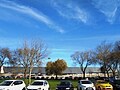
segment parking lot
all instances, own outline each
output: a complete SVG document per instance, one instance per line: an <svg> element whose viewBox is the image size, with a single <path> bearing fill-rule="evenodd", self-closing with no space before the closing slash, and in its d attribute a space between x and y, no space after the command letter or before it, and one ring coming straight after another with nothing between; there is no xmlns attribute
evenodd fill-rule
<svg viewBox="0 0 120 90"><path fill-rule="evenodd" d="M80 80L69 80L70 79L66 80L65 79L64 80L62 79L62 80L50 80L50 79L47 80L46 81L48 81L49 86L50 90L55 90L57 88L60 88L56 86L60 85L61 81L70 81L70 83L72 83L72 85L73 85L74 89L71 90L77 90L78 85L80 86L80 88L83 88L83 87L81 87L82 85L80 86L80 84L83 84L80 82ZM119 90L119 89L115 89L116 87L114 83L112 85L111 81L107 81L107 82L102 82L106 80L100 81L99 80L96 80L92 78L92 79L90 78L90 79L81 79L81 80L88 80L92 82L91 85L89 87L86 86L86 88L90 88L90 87L93 88L92 83L94 84L95 87L95 83L97 81L101 82L103 84L107 86L110 86L108 87L109 88L109 90ZM24 82L27 88L29 84L28 84L28 79L25 80L25 79L22 79ZM6 79L0 79L0 83L6 80L11 80L10 78L9 79L7 78ZM118 79L118 81L117 81L119 85L119 87L118 88L120 87L120 80ZM102 87L103 85L101 85L101 86L99 85L99 86L96 86L96 88L100 86L101 88L104 88ZM110 89L111 86L114 87L113 89ZM32 82L35 81L35 79L32 79ZM102 78L100 78L102 80ZM39 79L40 81L41 79ZM85 84L84 87L85 87ZM88 82L90 84L90 83ZM108 83L110 83L108 84ZM0 87L1 88L1 86ZM16 89L16 90L18 90ZM13 79L12 80L13 80ZM62 84L63 85L63 84ZM65 84L64 85L65 85ZM69 87L70 88L70 87ZM46 89L45 89L46 90ZM102 90L102 89L101 90Z"/></svg>

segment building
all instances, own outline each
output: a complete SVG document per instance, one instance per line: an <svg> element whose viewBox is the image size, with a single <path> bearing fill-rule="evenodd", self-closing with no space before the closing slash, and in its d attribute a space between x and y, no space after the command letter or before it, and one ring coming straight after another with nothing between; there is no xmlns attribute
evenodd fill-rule
<svg viewBox="0 0 120 90"><path fill-rule="evenodd" d="M4 72L7 73L17 73L15 74L20 73L24 73L24 68L22 67L13 67L15 68L11 67L4 67ZM82 74L82 70L81 72L80 67L69 67L62 73L65 74ZM99 67L88 67L86 70L86 74L99 73L100 72ZM39 67L34 67L32 73L32 74L36 74L41 73L42 74L46 74L45 69L45 67L37 68Z"/></svg>
<svg viewBox="0 0 120 90"><path fill-rule="evenodd" d="M82 77L83 75L81 69L80 71L80 67L68 67L63 73L63 75L58 75L59 78L63 78L70 77L74 79L75 78ZM11 67L4 67L4 73L2 74L0 74L2 76L8 76L23 77L24 75L24 68L22 67L13 67L15 68ZM46 75L45 68L46 67L37 68L39 67L34 67L32 72L32 76L36 76L34 77L38 76L46 78L55 78L55 75ZM99 67L88 67L86 70L86 77L98 77L99 76L104 77L104 74L100 72L100 71ZM27 76L29 73L30 72L27 72Z"/></svg>
<svg viewBox="0 0 120 90"><path fill-rule="evenodd" d="M4 70L2 65L0 68L0 73L4 73Z"/></svg>

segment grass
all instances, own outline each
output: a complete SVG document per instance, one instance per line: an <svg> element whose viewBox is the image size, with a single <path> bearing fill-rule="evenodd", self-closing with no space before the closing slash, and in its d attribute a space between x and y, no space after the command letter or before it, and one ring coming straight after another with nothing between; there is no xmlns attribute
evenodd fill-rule
<svg viewBox="0 0 120 90"><path fill-rule="evenodd" d="M50 87L52 90L55 90L58 83L59 85L60 81L61 80L48 80ZM76 87L78 82L79 81L73 80L71 80L72 83L74 87Z"/></svg>
<svg viewBox="0 0 120 90"><path fill-rule="evenodd" d="M58 83L59 85L60 81L61 80L47 80L50 86L51 90L55 90ZM74 87L76 87L78 82L77 80L70 80L73 84ZM28 85L28 79L23 79L21 80L25 80L24 81L27 87ZM5 80L8 80L6 79L0 79L0 83ZM34 79L30 80L33 81L34 81Z"/></svg>
<svg viewBox="0 0 120 90"><path fill-rule="evenodd" d="M56 90L55 89L57 85L58 83L59 85L59 81L57 80L48 80L48 82L50 86L51 89L54 90L52 89Z"/></svg>

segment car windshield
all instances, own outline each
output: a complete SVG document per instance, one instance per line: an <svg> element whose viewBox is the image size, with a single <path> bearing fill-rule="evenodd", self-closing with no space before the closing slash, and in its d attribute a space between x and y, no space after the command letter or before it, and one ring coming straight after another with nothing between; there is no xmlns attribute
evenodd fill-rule
<svg viewBox="0 0 120 90"><path fill-rule="evenodd" d="M13 81L5 81L1 83L0 82L0 86L10 86Z"/></svg>
<svg viewBox="0 0 120 90"><path fill-rule="evenodd" d="M61 82L60 85L70 85L70 82Z"/></svg>
<svg viewBox="0 0 120 90"><path fill-rule="evenodd" d="M34 82L30 85L43 85L43 82Z"/></svg>
<svg viewBox="0 0 120 90"><path fill-rule="evenodd" d="M109 83L106 81L97 81L97 83Z"/></svg>
<svg viewBox="0 0 120 90"><path fill-rule="evenodd" d="M81 81L82 84L91 84L91 82L89 81Z"/></svg>
<svg viewBox="0 0 120 90"><path fill-rule="evenodd" d="M120 84L120 80L115 80L115 84Z"/></svg>

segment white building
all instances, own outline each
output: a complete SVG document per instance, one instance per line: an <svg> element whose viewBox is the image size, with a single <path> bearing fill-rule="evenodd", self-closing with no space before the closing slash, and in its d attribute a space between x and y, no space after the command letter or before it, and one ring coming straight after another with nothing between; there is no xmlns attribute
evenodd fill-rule
<svg viewBox="0 0 120 90"><path fill-rule="evenodd" d="M0 73L4 73L4 70L2 65L0 68Z"/></svg>

